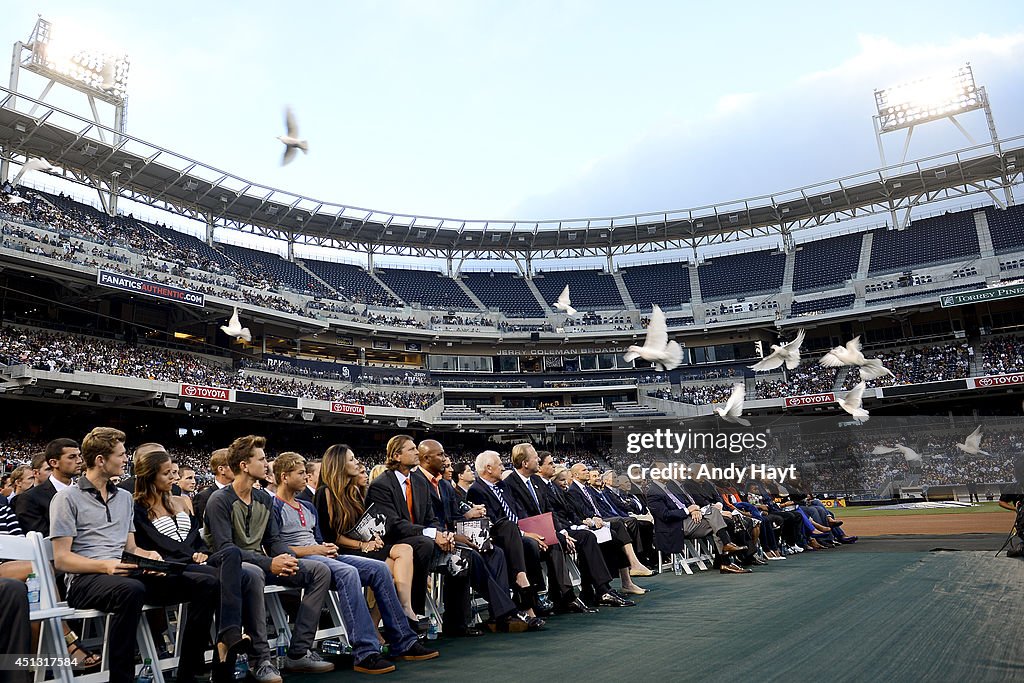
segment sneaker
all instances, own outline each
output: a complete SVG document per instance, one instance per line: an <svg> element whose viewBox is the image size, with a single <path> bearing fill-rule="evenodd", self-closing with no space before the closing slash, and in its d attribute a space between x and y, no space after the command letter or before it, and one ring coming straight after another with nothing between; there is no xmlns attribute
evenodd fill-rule
<svg viewBox="0 0 1024 683"><path fill-rule="evenodd" d="M390 673L396 670L396 666L389 661L380 653L372 653L363 659L354 663L353 670L360 673L364 673L373 675Z"/></svg>
<svg viewBox="0 0 1024 683"><path fill-rule="evenodd" d="M411 646L403 652L390 654L390 658L408 661L422 661L437 658L440 653L436 650L425 647L422 643L417 641Z"/></svg>
<svg viewBox="0 0 1024 683"><path fill-rule="evenodd" d="M324 673L333 671L335 667L333 663L328 662L322 659L319 654L312 650L308 650L302 657L297 659L287 656L285 659L283 670L287 672L297 672Z"/></svg>
<svg viewBox="0 0 1024 683"><path fill-rule="evenodd" d="M259 683L282 683L283 680L279 670L269 659L258 664L256 667L250 670L249 675L251 678Z"/></svg>

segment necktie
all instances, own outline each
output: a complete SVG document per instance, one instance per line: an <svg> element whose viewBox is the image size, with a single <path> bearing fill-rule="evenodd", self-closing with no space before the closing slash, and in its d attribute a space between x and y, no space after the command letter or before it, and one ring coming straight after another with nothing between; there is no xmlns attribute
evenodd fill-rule
<svg viewBox="0 0 1024 683"><path fill-rule="evenodd" d="M405 483L405 493L410 522L415 523L413 508L413 500L411 478L411 476L406 478Z"/></svg>
<svg viewBox="0 0 1024 683"><path fill-rule="evenodd" d="M600 517L601 515L594 501L586 487L582 486L580 487L591 506L594 514Z"/></svg>
<svg viewBox="0 0 1024 683"><path fill-rule="evenodd" d="M509 506L504 499L500 488L496 486L492 486L492 490L497 498L509 521L516 523L518 522L518 518Z"/></svg>
<svg viewBox="0 0 1024 683"><path fill-rule="evenodd" d="M540 511L540 507L539 500L531 482L528 478L525 482L526 486L534 501L537 507L538 511Z"/></svg>
<svg viewBox="0 0 1024 683"><path fill-rule="evenodd" d="M665 491L667 495L673 502L677 507L679 509L685 510L688 507L681 501L671 492L666 488Z"/></svg>
<svg viewBox="0 0 1024 683"><path fill-rule="evenodd" d="M439 482L441 478L441 475L437 475L437 476L431 479L431 483L436 493L440 496L439 486Z"/></svg>

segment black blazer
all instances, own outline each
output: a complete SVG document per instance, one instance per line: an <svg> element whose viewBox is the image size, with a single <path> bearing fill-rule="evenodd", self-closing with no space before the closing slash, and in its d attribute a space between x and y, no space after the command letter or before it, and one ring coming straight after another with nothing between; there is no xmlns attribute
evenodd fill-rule
<svg viewBox="0 0 1024 683"><path fill-rule="evenodd" d="M369 486L366 503L368 508L372 503L386 516L386 529L384 541L389 544L399 543L404 538L421 535L425 527L437 527L431 495L431 488L425 477L411 475L415 522L410 519L404 492L399 484L395 471L388 470L372 481Z"/></svg>
<svg viewBox="0 0 1024 683"><path fill-rule="evenodd" d="M43 484L33 487L26 492L14 498L13 510L18 519L19 524L24 532L35 531L49 537L49 526L50 522L49 511L50 504L56 493L56 489L49 477Z"/></svg>
<svg viewBox="0 0 1024 683"><path fill-rule="evenodd" d="M682 552L684 544L683 522L689 515L688 511L680 509L657 483L651 483L647 490L647 505L654 519L654 547L664 553L677 553ZM686 503L685 499L681 498L682 502Z"/></svg>
<svg viewBox="0 0 1024 683"><path fill-rule="evenodd" d="M543 491L550 510L553 514L555 521L556 528L560 530L576 525L582 525L582 519L578 515L565 494L556 484L544 481L541 477Z"/></svg>
<svg viewBox="0 0 1024 683"><path fill-rule="evenodd" d="M304 500L310 503L314 503L314 493L309 490L308 486L302 489L296 496L297 499Z"/></svg>
<svg viewBox="0 0 1024 683"><path fill-rule="evenodd" d="M600 512L595 513L594 510L586 496L574 482L568 487L567 497L574 509L577 516L581 519L590 518L596 516L602 516ZM595 506L598 502L594 500Z"/></svg>
<svg viewBox="0 0 1024 683"><path fill-rule="evenodd" d="M683 487L688 494L693 498L696 504L702 507L709 505L720 504L724 505L724 501L717 489L711 481L700 481L691 479L684 482Z"/></svg>
<svg viewBox="0 0 1024 683"><path fill-rule="evenodd" d="M205 508L209 501L211 495L219 489L215 482L208 487L204 489L195 495L192 500L195 518L200 521L201 526L204 519Z"/></svg>
<svg viewBox="0 0 1024 683"><path fill-rule="evenodd" d="M544 491L539 487L544 485L532 480L530 481L537 495L536 503L517 472L513 471L503 482L503 495L514 497L518 505L525 512L527 517L538 515L549 511Z"/></svg>
<svg viewBox="0 0 1024 683"><path fill-rule="evenodd" d="M471 503L484 505L488 516L492 524L509 518L496 496L491 492L489 484L478 478L471 486L467 496ZM499 482L498 487L502 489L502 495L505 502L517 517L521 519L530 516L519 504L515 497L503 486L504 482Z"/></svg>
<svg viewBox="0 0 1024 683"><path fill-rule="evenodd" d="M451 486L441 480L436 491L424 472L418 470L413 473L413 477L422 479L429 491L434 511L436 526L440 529L448 531L454 531L456 522L464 518L459 508L459 501Z"/></svg>

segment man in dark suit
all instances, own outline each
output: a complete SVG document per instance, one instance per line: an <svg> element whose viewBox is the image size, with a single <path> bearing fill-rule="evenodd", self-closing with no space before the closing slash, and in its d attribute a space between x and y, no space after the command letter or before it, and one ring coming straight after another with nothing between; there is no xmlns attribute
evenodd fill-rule
<svg viewBox="0 0 1024 683"><path fill-rule="evenodd" d="M419 443L420 468L412 476L424 478L429 483L437 528L452 533L454 540L469 556L470 565L468 577L446 577L444 585L445 617L444 634L469 636L483 635L483 631L470 624L472 618L469 589L471 584L487 601L495 630L524 631L528 626L526 620L518 617L516 604L511 600L504 553L497 545L484 554L468 538L456 532L456 521L476 519L486 516L484 506L470 506L463 512L453 490L443 479L448 460L441 443L430 438Z"/></svg>
<svg viewBox="0 0 1024 683"><path fill-rule="evenodd" d="M320 470L321 464L319 460L307 460L305 466L307 477L307 484L305 488L297 494L297 498L304 500L312 504L314 500L315 493L318 486Z"/></svg>
<svg viewBox="0 0 1024 683"><path fill-rule="evenodd" d="M414 569L412 587L412 607L419 615L424 612L427 578L432 566L435 549L449 553L453 547L452 535L437 528L429 484L421 477L412 477L412 470L419 465L419 452L413 438L407 435L397 435L389 440L386 451L386 471L371 482L367 494L367 506L372 504L385 515L385 533L383 539L387 547L402 542L412 546L414 555Z"/></svg>
<svg viewBox="0 0 1024 683"><path fill-rule="evenodd" d="M711 481L701 476L696 476L681 483L682 488L693 500L696 505L700 506L704 514L714 517L716 512L722 516L728 534L734 545L740 546L742 549L734 552L735 558L743 565L757 564L764 565L768 563L756 558L750 535L744 527L742 523L731 514L724 512L724 502L719 491ZM714 528L717 522L713 519L708 519Z"/></svg>
<svg viewBox="0 0 1024 683"><path fill-rule="evenodd" d="M202 525L207 504L212 494L230 485L234 479L234 475L228 463L228 448L214 450L210 459L210 471L214 476L214 484L200 491L193 499L193 508L198 524Z"/></svg>
<svg viewBox="0 0 1024 683"><path fill-rule="evenodd" d="M623 518L615 515L613 510L607 508L607 503L590 485L590 471L584 463L578 463L569 468L573 481L566 492L577 512L587 525L598 529L606 524L610 526L612 535L620 544L629 561L629 572L631 576L651 576L653 572L641 563L634 549L634 534L638 534L635 520L630 517Z"/></svg>
<svg viewBox="0 0 1024 683"><path fill-rule="evenodd" d="M484 451L478 455L475 464L477 478L471 486L467 495L468 501L485 507L491 526L491 539L504 551L509 574L515 587L517 604L533 616L534 608L539 613L550 613L554 608L554 604L538 595L544 588L544 580L540 562L546 557L554 557L549 568L553 583L559 587L553 594L559 600L564 593L572 592L571 582L560 547L554 539L545 539L533 532L521 532L517 521L528 516L515 499L506 494L500 485L503 468L500 457L495 451ZM555 544L549 551L549 543Z"/></svg>
<svg viewBox="0 0 1024 683"><path fill-rule="evenodd" d="M81 474L83 462L77 441L66 438L59 438L48 443L44 449L46 460L51 470L50 477L44 482L15 497L13 509L24 532L37 531L45 536L49 536L50 517L49 512L50 504L57 491L71 485L73 479Z"/></svg>
<svg viewBox="0 0 1024 683"><path fill-rule="evenodd" d="M677 482L652 479L646 492L647 504L655 520L655 544L664 553L682 553L684 537L699 538L714 534L717 553L716 561L722 573L747 573L751 571L737 565L732 561L731 554L745 549L734 544L729 536L726 525L720 511L713 507L707 508L707 514ZM664 463L654 463L654 469L665 469Z"/></svg>
<svg viewBox="0 0 1024 683"><path fill-rule="evenodd" d="M619 607L636 605L611 589L612 576L593 533L585 529L573 529L558 518L550 502L547 487L538 473L540 469L540 458L534 447L526 442L513 446L512 457L513 473L504 480L504 487L530 516L552 512L556 533L560 535L568 553L576 553L585 595L589 598L590 605L576 597L561 606L564 611L575 612L591 612L594 604Z"/></svg>

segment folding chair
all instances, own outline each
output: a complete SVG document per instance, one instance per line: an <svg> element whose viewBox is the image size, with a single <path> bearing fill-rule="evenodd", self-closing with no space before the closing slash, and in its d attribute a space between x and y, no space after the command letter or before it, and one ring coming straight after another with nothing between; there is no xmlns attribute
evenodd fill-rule
<svg viewBox="0 0 1024 683"><path fill-rule="evenodd" d="M109 662L108 639L110 614L99 610L69 608L66 602L60 602L56 587L56 578L53 563L53 549L51 540L35 532L33 540L37 545L39 554L47 567L41 578L41 592L46 593L54 604L71 610L70 619L104 619L104 643L100 671L84 674L75 674L71 669L65 669L71 676L70 680L80 683L104 682L109 680ZM164 683L164 671L178 668L177 646L173 657L161 659L147 619L143 617L139 619L136 631L136 638L141 660L151 659L155 683ZM179 604L179 623L183 623L184 613L184 605ZM142 613L164 607L145 605Z"/></svg>
<svg viewBox="0 0 1024 683"><path fill-rule="evenodd" d="M39 623L40 633L38 655L44 657L67 658L67 651L63 635L63 619L73 617L74 609L56 604L53 599L53 595L45 589L44 580L45 575L50 573L35 537L42 537L36 532L30 532L28 537L0 535L0 560L30 561L40 582L40 601L38 607L30 610L30 621ZM71 669L67 667L51 667L55 681L71 682ZM45 676L46 668L42 667L36 670L35 681L42 681Z"/></svg>

